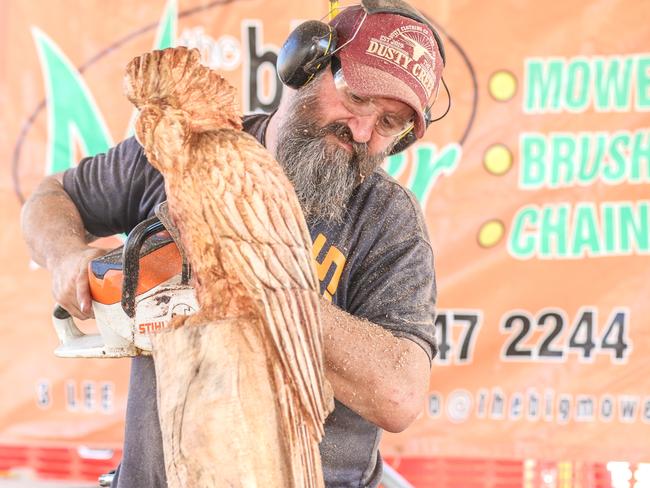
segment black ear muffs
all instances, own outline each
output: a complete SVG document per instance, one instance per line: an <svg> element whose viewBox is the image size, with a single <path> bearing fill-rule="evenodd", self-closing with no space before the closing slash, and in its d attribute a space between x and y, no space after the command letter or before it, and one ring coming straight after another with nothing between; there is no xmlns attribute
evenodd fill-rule
<svg viewBox="0 0 650 488"><path fill-rule="evenodd" d="M336 48L336 31L329 25L323 22L312 20L300 24L289 36L280 50L277 62L277 71L281 81L287 86L297 89L308 83L315 74L327 66L332 53Z"/></svg>

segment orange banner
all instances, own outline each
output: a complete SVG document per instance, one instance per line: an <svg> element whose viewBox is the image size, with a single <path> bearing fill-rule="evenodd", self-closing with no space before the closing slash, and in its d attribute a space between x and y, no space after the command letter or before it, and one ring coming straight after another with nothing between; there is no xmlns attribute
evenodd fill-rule
<svg viewBox="0 0 650 488"><path fill-rule="evenodd" d="M429 129L426 138L386 163L385 168L414 193L423 207L436 256L439 296L438 335L441 349L433 364L428 401L415 425L400 435L385 435L382 452L393 457L463 457L649 461L650 455L650 281L647 267L650 245L650 67L649 3L620 0L555 2L417 0L412 2L439 26L448 51L445 79L451 91L452 111ZM10 0L0 3L2 130L0 143L4 164L0 179L0 220L3 224L0 287L3 299L0 422L0 443L45 446L62 444L120 448L129 371L129 360L79 360L54 358L56 336L50 322L52 303L49 274L31 263L19 232L20 205L44 175L71 167L84 155L103 151L129 134L133 108L122 94L121 81L125 66L133 56L156 47L180 44L201 48L205 61L239 87L245 111L269 111L278 104L282 89L273 70L279 46L299 20L326 17L328 2L263 2L258 0L110 2L70 1L56 5L44 0L25 2ZM433 111L443 112L448 99L443 91Z"/></svg>

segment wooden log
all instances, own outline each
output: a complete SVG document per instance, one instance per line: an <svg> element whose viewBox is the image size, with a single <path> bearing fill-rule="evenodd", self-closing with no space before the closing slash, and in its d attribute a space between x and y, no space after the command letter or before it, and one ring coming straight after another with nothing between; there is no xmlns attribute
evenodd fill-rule
<svg viewBox="0 0 650 488"><path fill-rule="evenodd" d="M274 380L267 364L263 339L253 320L233 319L211 322L200 315L193 318L194 325L187 324L160 333L152 337L158 392L158 404L165 454L165 466L169 488L202 487L280 487L291 486L291 467L287 465L287 458L279 448L283 443L281 424L275 404Z"/></svg>

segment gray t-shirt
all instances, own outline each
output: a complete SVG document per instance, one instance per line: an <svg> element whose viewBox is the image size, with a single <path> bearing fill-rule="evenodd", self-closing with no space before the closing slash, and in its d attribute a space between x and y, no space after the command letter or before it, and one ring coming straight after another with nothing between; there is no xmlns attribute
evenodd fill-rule
<svg viewBox="0 0 650 488"><path fill-rule="evenodd" d="M421 210L413 196L379 168L357 187L350 198L344 222L338 226L316 221L309 226L320 274L320 292L341 309L380 325L399 337L405 337L417 343L431 359L435 353L434 326L434 306L436 291L433 267L433 255ZM65 172L63 179L64 187L78 208L86 228L90 233L101 237L129 231L141 221L153 215L155 206L166 199L162 175L148 163L141 147L134 138L129 138L103 154L82 160L78 166ZM123 457L112 486L122 488L166 487L161 435L158 420L154 363L150 357L133 358L128 396ZM320 446L326 487L377 487L382 471L382 462L377 450L382 431L336 400L334 410L326 420L324 437ZM268 116L254 115L245 118L244 128L263 143Z"/></svg>

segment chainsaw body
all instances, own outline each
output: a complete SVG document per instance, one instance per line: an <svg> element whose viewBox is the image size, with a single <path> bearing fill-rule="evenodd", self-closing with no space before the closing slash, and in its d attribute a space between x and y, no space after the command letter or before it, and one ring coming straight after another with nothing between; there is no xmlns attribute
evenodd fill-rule
<svg viewBox="0 0 650 488"><path fill-rule="evenodd" d="M89 263L89 279L92 302L98 333L86 334L79 329L68 312L58 305L53 312L53 323L61 344L54 352L58 357L125 357L151 354L150 334L159 332L169 326L175 315L190 315L198 310L195 292L190 283L190 268L182 250L177 244L178 236L176 229L171 226L166 209L166 203L156 210L157 216L141 223L130 233L124 245Z"/></svg>

